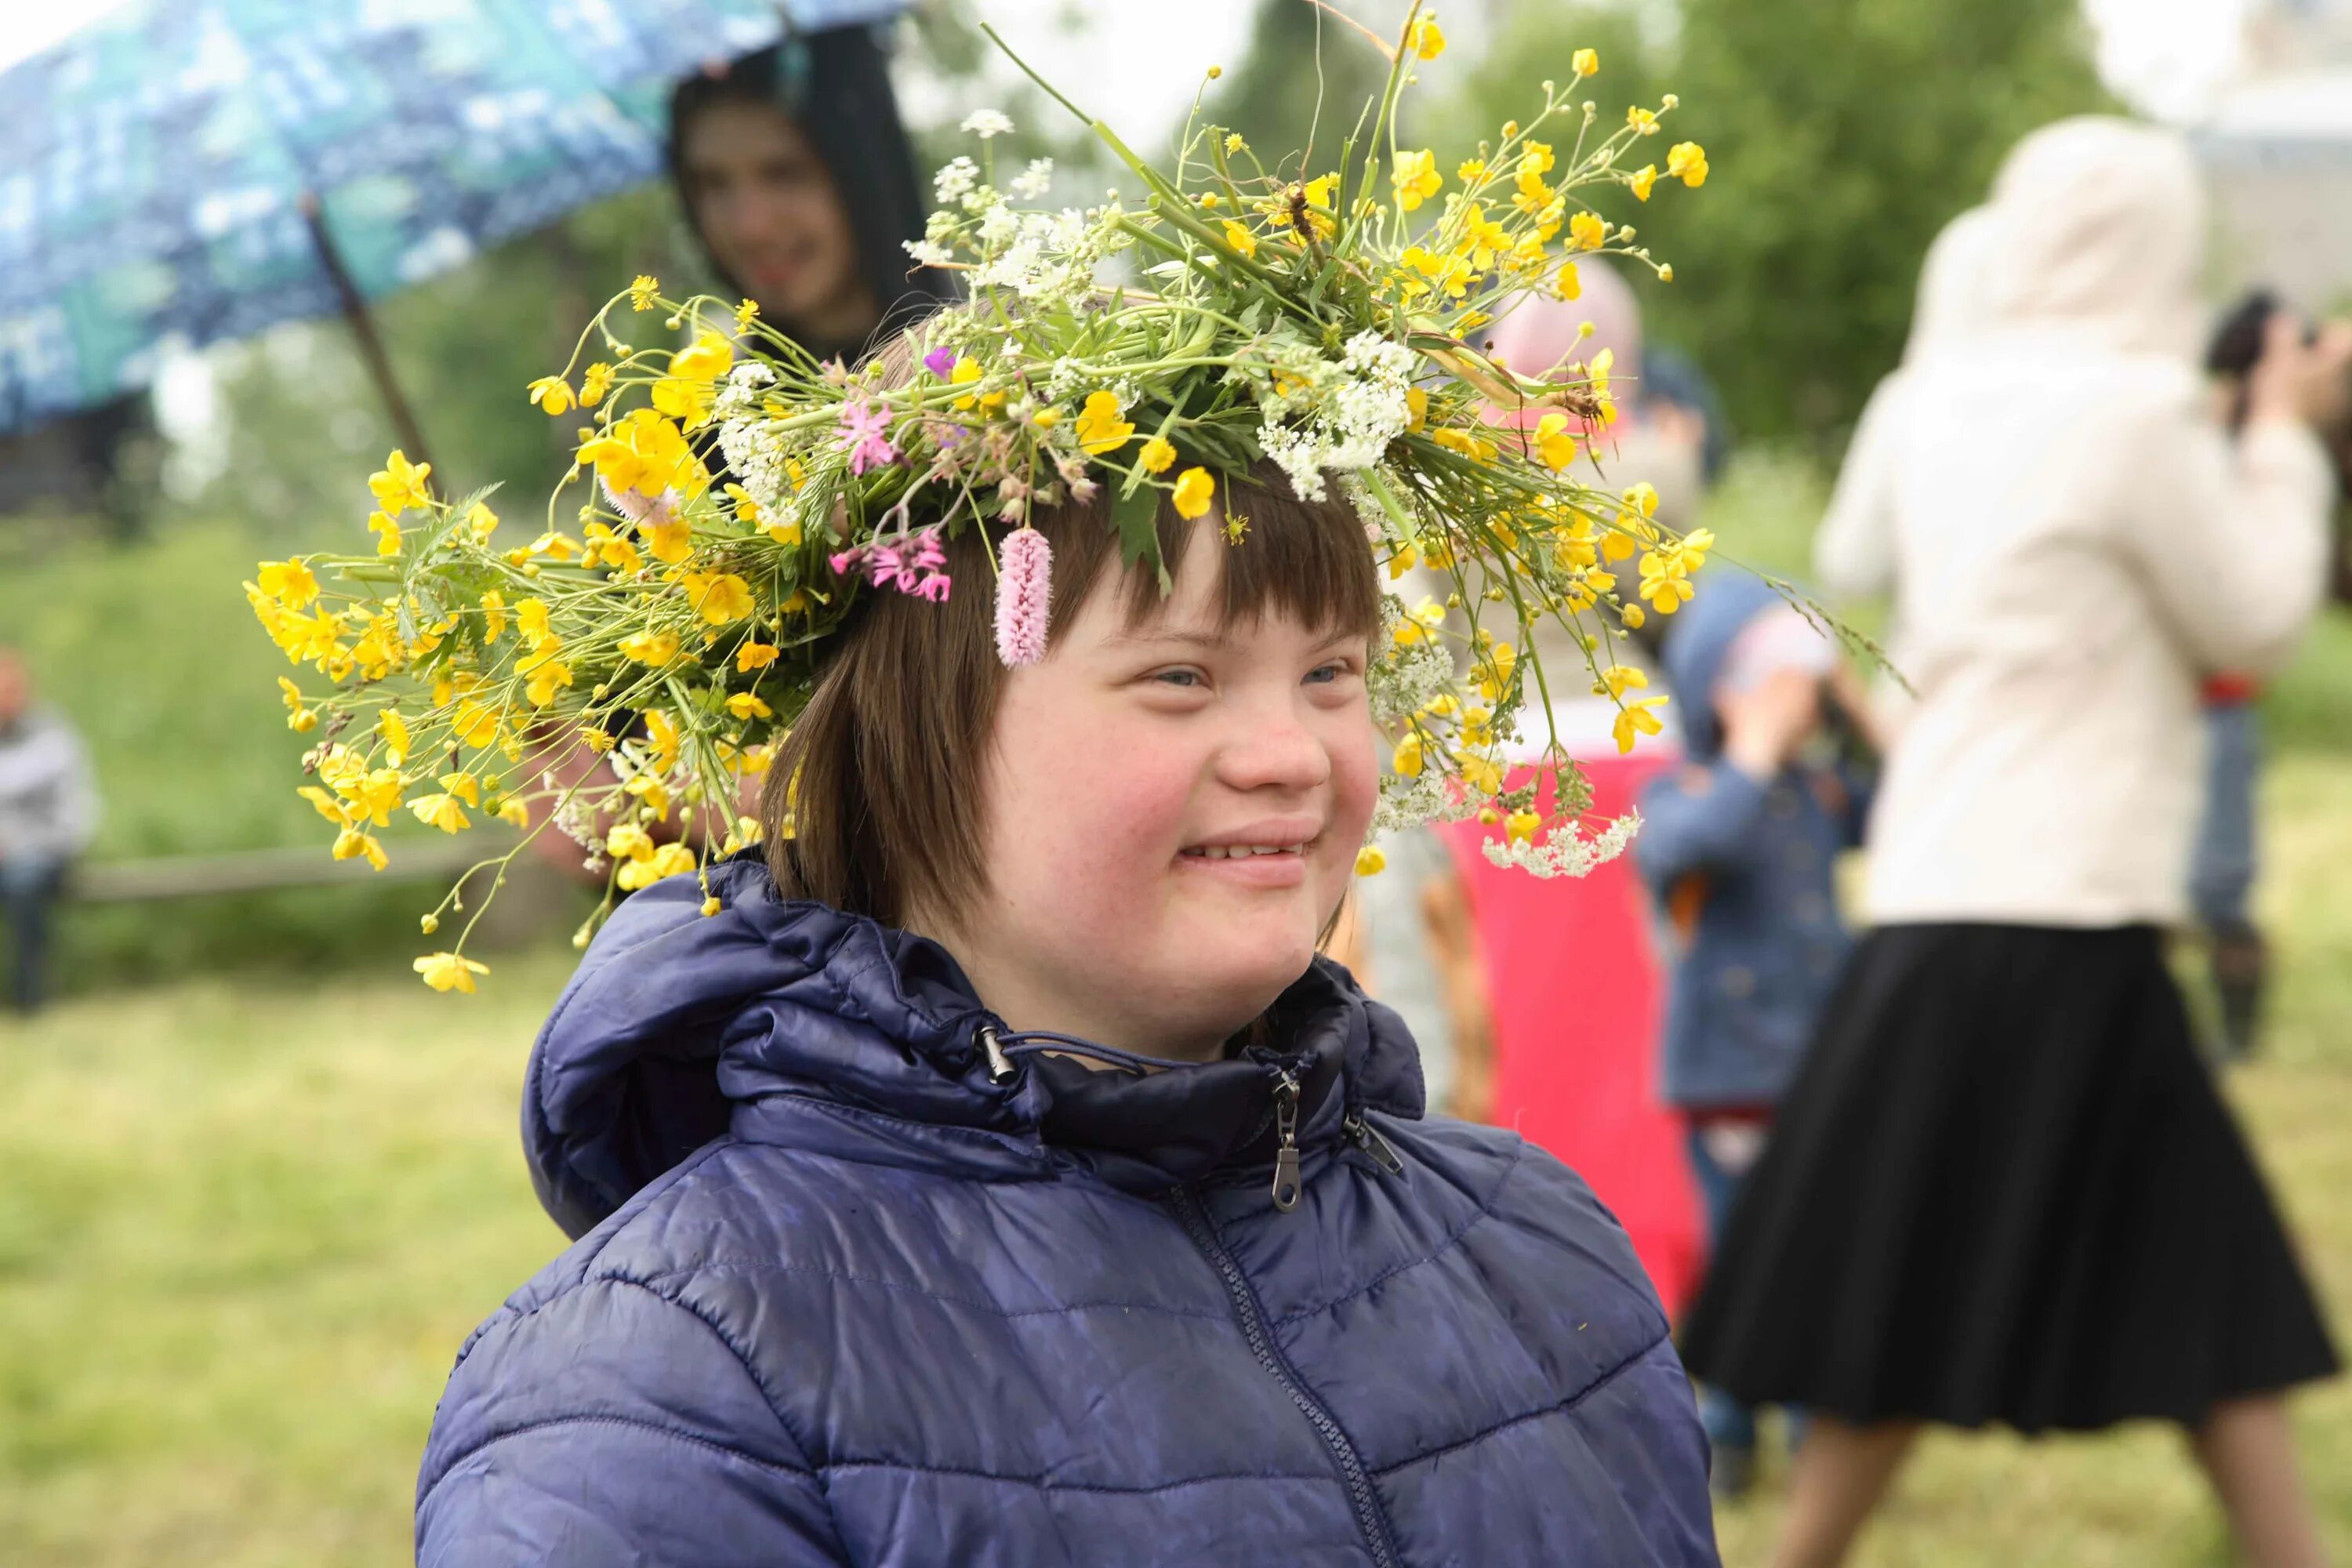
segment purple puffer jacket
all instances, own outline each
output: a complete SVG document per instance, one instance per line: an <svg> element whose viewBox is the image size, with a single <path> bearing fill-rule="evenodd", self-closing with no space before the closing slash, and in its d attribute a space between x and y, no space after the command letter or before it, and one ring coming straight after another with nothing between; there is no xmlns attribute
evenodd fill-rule
<svg viewBox="0 0 2352 1568"><path fill-rule="evenodd" d="M1224 1062L1148 1073L1115 1051L1010 1034L937 945L818 905L782 901L756 861L719 868L725 911L702 919L693 879L672 879L629 900L600 936L538 1041L524 1109L527 1150L550 1213L581 1239L474 1333L442 1399L418 1483L417 1553L425 1566L690 1564L698 1568L1052 1568L1055 1565L1694 1565L1716 1563L1700 1428L1658 1304L1622 1230L1574 1174L1508 1132L1421 1118L1420 1070L1410 1037L1338 967L1320 962L1277 1005L1264 1042ZM1295 1169L1287 1209L1271 1189Z"/></svg>

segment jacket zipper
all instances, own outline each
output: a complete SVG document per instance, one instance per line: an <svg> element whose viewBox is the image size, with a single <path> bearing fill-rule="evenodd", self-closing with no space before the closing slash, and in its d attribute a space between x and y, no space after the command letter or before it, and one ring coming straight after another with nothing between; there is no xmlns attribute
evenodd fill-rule
<svg viewBox="0 0 2352 1568"><path fill-rule="evenodd" d="M1391 1146L1370 1124L1368 1120L1360 1111L1345 1117L1342 1123L1343 1134L1361 1150L1386 1173L1394 1176L1403 1174L1402 1163Z"/></svg>
<svg viewBox="0 0 2352 1568"><path fill-rule="evenodd" d="M1387 1521L1360 1455L1330 1413L1309 1393L1274 1342L1255 1292L1236 1261L1216 1237L1204 1212L1191 1191L1178 1187L1170 1194L1170 1202L1192 1244L1219 1272L1246 1340L1259 1364L1280 1384L1321 1437L1341 1471L1358 1522L1377 1568L1397 1568L1399 1561ZM1295 1110L1296 1082L1292 1086Z"/></svg>

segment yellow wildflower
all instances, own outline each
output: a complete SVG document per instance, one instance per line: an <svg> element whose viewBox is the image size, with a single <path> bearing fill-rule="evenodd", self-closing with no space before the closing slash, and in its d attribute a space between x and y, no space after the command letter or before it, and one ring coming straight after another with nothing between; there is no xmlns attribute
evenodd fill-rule
<svg viewBox="0 0 2352 1568"><path fill-rule="evenodd" d="M1511 813L1506 819L1507 837L1509 842L1530 841L1541 825L1541 817L1530 809Z"/></svg>
<svg viewBox="0 0 2352 1568"><path fill-rule="evenodd" d="M1415 731L1408 733L1396 746L1391 760L1392 770L1401 776L1411 777L1418 776L1423 770L1425 761L1423 741L1419 731Z"/></svg>
<svg viewBox="0 0 2352 1568"><path fill-rule="evenodd" d="M639 274L634 279L629 290L633 310L640 312L650 310L659 289L657 279L651 274Z"/></svg>
<svg viewBox="0 0 2352 1568"><path fill-rule="evenodd" d="M1226 245L1244 258L1254 258L1258 245L1257 238L1245 224L1233 219L1225 219L1223 224L1223 237Z"/></svg>
<svg viewBox="0 0 2352 1568"><path fill-rule="evenodd" d="M666 710L648 710L644 716L647 738L651 744L651 764L657 773L667 773L677 766L682 741L676 721Z"/></svg>
<svg viewBox="0 0 2352 1568"><path fill-rule="evenodd" d="M740 301L735 311L735 317L739 330L748 331L760 314L760 308L756 300L747 297Z"/></svg>
<svg viewBox="0 0 2352 1568"><path fill-rule="evenodd" d="M1580 212L1570 217L1569 227L1571 245L1576 248L1585 250L1599 249L1605 242L1608 226L1598 215L1589 212Z"/></svg>
<svg viewBox="0 0 2352 1568"><path fill-rule="evenodd" d="M452 733L462 743L478 749L486 749L497 742L500 727L500 715L497 709L468 699L461 701L451 723Z"/></svg>
<svg viewBox="0 0 2352 1568"><path fill-rule="evenodd" d="M1082 450L1091 456L1098 456L1116 450L1132 437L1136 426L1121 418L1123 410L1116 395L1107 390L1098 390L1088 395L1076 424L1076 434Z"/></svg>
<svg viewBox="0 0 2352 1568"><path fill-rule="evenodd" d="M1562 261L1555 279L1554 289L1558 297L1563 300L1573 301L1580 297L1580 279L1574 261Z"/></svg>
<svg viewBox="0 0 2352 1568"><path fill-rule="evenodd" d="M733 717L741 721L772 717L772 710L768 704L755 694L749 692L737 692L730 695L725 700L725 707Z"/></svg>
<svg viewBox="0 0 2352 1568"><path fill-rule="evenodd" d="M437 781L445 791L454 797L478 808L481 804L479 781L469 772L460 771L440 775Z"/></svg>
<svg viewBox="0 0 2352 1568"><path fill-rule="evenodd" d="M1365 877L1376 875L1385 869L1387 864L1384 854L1378 847L1368 845L1360 849L1355 860L1354 868L1356 875Z"/></svg>
<svg viewBox="0 0 2352 1568"><path fill-rule="evenodd" d="M696 857L692 848L683 843L673 842L660 846L648 861L656 878L683 874L694 871L696 865Z"/></svg>
<svg viewBox="0 0 2352 1568"><path fill-rule="evenodd" d="M1578 78L1589 78L1597 74L1601 67L1597 50L1590 47L1576 49L1571 58L1571 69Z"/></svg>
<svg viewBox="0 0 2352 1568"><path fill-rule="evenodd" d="M689 597L704 621L716 626L749 617L756 608L748 583L739 575L728 573L688 573L681 579Z"/></svg>
<svg viewBox="0 0 2352 1568"><path fill-rule="evenodd" d="M1629 181L1629 187L1639 201L1645 202L1649 200L1658 172L1655 164L1647 164L1634 174Z"/></svg>
<svg viewBox="0 0 2352 1568"><path fill-rule="evenodd" d="M593 407L598 405L610 390L615 374L613 366L604 362L591 363L583 374L578 399L583 407Z"/></svg>
<svg viewBox="0 0 2352 1568"><path fill-rule="evenodd" d="M1474 269L1483 271L1493 267L1497 251L1508 250L1512 242L1508 231L1499 223L1486 218L1483 204L1473 203L1463 211L1464 236L1454 248L1456 254L1466 259Z"/></svg>
<svg viewBox="0 0 2352 1568"><path fill-rule="evenodd" d="M446 792L419 796L407 804L408 807L421 824L439 828L446 833L455 834L472 826L456 797Z"/></svg>
<svg viewBox="0 0 2352 1568"><path fill-rule="evenodd" d="M525 658L518 666L518 671L527 678L526 696L533 707L544 707L552 701L558 688L568 689L572 685L572 673L568 664L561 660L557 652L551 649Z"/></svg>
<svg viewBox="0 0 2352 1568"><path fill-rule="evenodd" d="M1500 766L1490 757L1472 754L1459 758L1459 773L1464 782L1479 794L1491 796L1500 792L1503 781Z"/></svg>
<svg viewBox="0 0 2352 1568"><path fill-rule="evenodd" d="M390 517L395 518L410 508L426 509L431 503L425 482L431 472L431 464L411 464L401 450L395 448L388 456L385 468L370 476L369 486L380 509Z"/></svg>
<svg viewBox="0 0 2352 1568"><path fill-rule="evenodd" d="M1162 437L1156 436L1148 439L1139 453L1139 462L1147 473L1156 475L1163 472L1173 464L1177 457L1176 447Z"/></svg>
<svg viewBox="0 0 2352 1568"><path fill-rule="evenodd" d="M677 564L687 560L692 553L690 524L682 516L657 515L647 520L639 531L648 551L656 559L668 564Z"/></svg>
<svg viewBox="0 0 2352 1568"><path fill-rule="evenodd" d="M412 737L406 722L395 710L387 707L379 713L377 728L386 742L386 757L395 768L404 763L412 745Z"/></svg>
<svg viewBox="0 0 2352 1568"><path fill-rule="evenodd" d="M1638 668L1613 663L1601 672L1601 678L1593 689L1596 695L1605 696L1613 700L1622 700L1627 690L1646 689L1649 683L1646 673Z"/></svg>
<svg viewBox="0 0 2352 1568"><path fill-rule="evenodd" d="M1663 695L1642 698L1622 708L1612 723L1612 735L1621 754L1631 752L1635 745L1637 735L1655 735L1661 733L1663 726L1654 710L1665 704L1668 699Z"/></svg>
<svg viewBox="0 0 2352 1568"><path fill-rule="evenodd" d="M370 515L367 525L369 531L379 534L377 552L380 556L389 557L397 555L402 548L403 531L394 516L384 511L379 510Z"/></svg>
<svg viewBox="0 0 2352 1568"><path fill-rule="evenodd" d="M1442 181L1433 153L1427 150L1401 152L1391 176L1400 211L1412 212L1439 190Z"/></svg>
<svg viewBox="0 0 2352 1568"><path fill-rule="evenodd" d="M1554 471L1564 470L1572 464L1577 455L1576 440L1567 432L1570 421L1565 414L1550 411L1540 417L1536 427L1535 443L1541 460Z"/></svg>
<svg viewBox="0 0 2352 1568"><path fill-rule="evenodd" d="M551 416L559 416L570 411L574 404L573 393L568 384L560 376L543 376L530 383L528 387L529 400Z"/></svg>
<svg viewBox="0 0 2352 1568"><path fill-rule="evenodd" d="M500 591L494 589L484 592L479 602L483 616L483 640L485 644L493 642L506 632L509 624L507 605Z"/></svg>
<svg viewBox="0 0 2352 1568"><path fill-rule="evenodd" d="M1246 150L1247 144L1244 137L1238 132L1228 132L1224 142L1224 150L1228 155L1235 154Z"/></svg>
<svg viewBox="0 0 2352 1568"><path fill-rule="evenodd" d="M295 559L283 562L263 562L258 566L257 584L260 591L291 609L299 609L317 599L320 590L316 579L304 562Z"/></svg>
<svg viewBox="0 0 2352 1568"><path fill-rule="evenodd" d="M415 959L413 968L434 991L445 993L455 991L469 994L478 994L474 976L488 973L487 965L450 952L440 952Z"/></svg>
<svg viewBox="0 0 2352 1568"><path fill-rule="evenodd" d="M1213 498L1215 488L1213 477L1202 467L1196 466L1188 468L1181 475L1174 488L1172 500L1179 516L1188 521L1199 518L1208 510Z"/></svg>
<svg viewBox="0 0 2352 1568"><path fill-rule="evenodd" d="M1676 569L1678 563L1654 552L1645 552L1641 561L1640 597L1651 604L1660 615L1671 615L1683 604L1694 596L1694 592L1685 574Z"/></svg>
<svg viewBox="0 0 2352 1568"><path fill-rule="evenodd" d="M341 860L364 858L373 870L382 871L388 862L388 857L378 840L355 826L346 826L340 832L331 847L331 858Z"/></svg>
<svg viewBox="0 0 2352 1568"><path fill-rule="evenodd" d="M590 566L604 565L623 572L634 572L642 568L642 561L631 541L602 521L591 521L583 529L586 543L585 561Z"/></svg>
<svg viewBox="0 0 2352 1568"><path fill-rule="evenodd" d="M738 647L736 657L736 668L739 672L746 673L766 668L773 663L779 656L780 650L776 646L754 641L747 641Z"/></svg>
<svg viewBox="0 0 2352 1568"><path fill-rule="evenodd" d="M501 821L515 828L521 829L530 827L530 817L529 809L520 798L509 796L501 802L495 810L495 816Z"/></svg>
<svg viewBox="0 0 2352 1568"><path fill-rule="evenodd" d="M513 608L520 634L534 652L542 650L551 646L561 646L561 639L551 632L549 620L550 607L538 597L528 597L516 602Z"/></svg>
<svg viewBox="0 0 2352 1568"><path fill-rule="evenodd" d="M1434 11L1423 14L1416 19L1407 40L1408 46L1423 60L1434 59L1443 53L1446 46L1446 39L1438 25Z"/></svg>
<svg viewBox="0 0 2352 1568"><path fill-rule="evenodd" d="M1474 157L1457 164L1456 178L1466 186L1474 186L1486 179L1489 170L1485 159Z"/></svg>
<svg viewBox="0 0 2352 1568"><path fill-rule="evenodd" d="M1635 106L1629 106L1627 112L1627 123L1630 128L1643 135L1654 134L1657 128L1657 119L1654 111Z"/></svg>
<svg viewBox="0 0 2352 1568"><path fill-rule="evenodd" d="M674 661L677 656L680 638L676 631L666 629L647 629L632 635L620 642L619 649L625 658L656 668L664 667Z"/></svg>
<svg viewBox="0 0 2352 1568"><path fill-rule="evenodd" d="M1406 395L1409 421L1407 428L1409 433L1418 433L1425 425L1429 400L1428 394L1424 388L1415 386L1407 389Z"/></svg>

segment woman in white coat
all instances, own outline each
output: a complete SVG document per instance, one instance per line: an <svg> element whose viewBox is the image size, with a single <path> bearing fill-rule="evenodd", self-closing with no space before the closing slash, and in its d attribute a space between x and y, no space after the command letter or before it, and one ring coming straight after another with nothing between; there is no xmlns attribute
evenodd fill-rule
<svg viewBox="0 0 2352 1568"><path fill-rule="evenodd" d="M2154 1416L2186 1427L2250 1560L2267 1568L2310 1568L2324 1559L2295 1472L2283 1391L2337 1370L2320 1313L2244 1142L2200 1063L2160 950L2160 929L2179 920L2200 780L2197 680L2206 669L2276 668L2319 603L2330 479L2306 421L2329 368L2296 338L2275 339L2255 375L2253 418L2234 452L2212 420L2194 367L2204 211L2193 164L2176 137L2115 119L2048 126L2012 152L1988 205L1983 332L1927 356L1910 372L1886 433L1892 558L1904 672L1918 696L1889 756L1870 833L1869 934L1858 949L1685 1331L1690 1371L1748 1401L1805 1405L1816 1417L1798 1466L1779 1563L1785 1568L1839 1563L1924 1423L2080 1430Z"/></svg>

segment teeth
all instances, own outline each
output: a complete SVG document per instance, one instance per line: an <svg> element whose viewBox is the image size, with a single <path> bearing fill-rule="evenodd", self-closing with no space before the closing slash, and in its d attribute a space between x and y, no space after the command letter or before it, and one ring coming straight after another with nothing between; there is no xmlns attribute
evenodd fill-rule
<svg viewBox="0 0 2352 1568"><path fill-rule="evenodd" d="M1302 843L1286 846L1206 846L1194 849L1189 849L1185 853L1207 858L1231 858L1285 854L1302 853L1305 847Z"/></svg>

